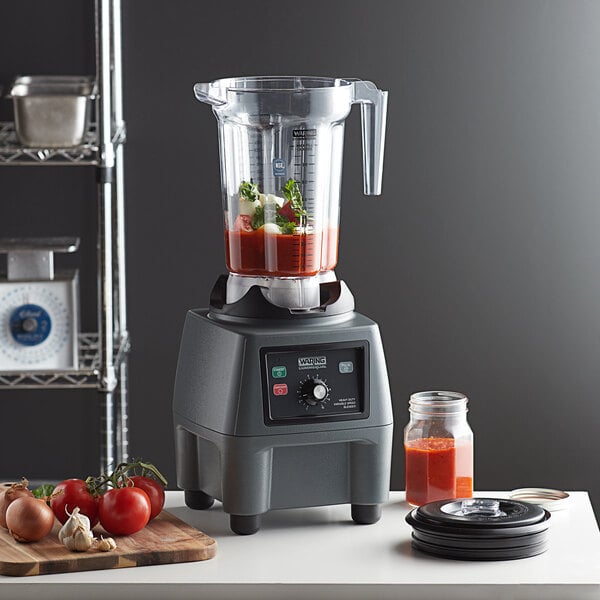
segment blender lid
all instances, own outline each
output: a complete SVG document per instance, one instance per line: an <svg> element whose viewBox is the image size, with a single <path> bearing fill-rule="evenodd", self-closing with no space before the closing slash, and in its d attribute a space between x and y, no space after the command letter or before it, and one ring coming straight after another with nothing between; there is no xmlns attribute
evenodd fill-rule
<svg viewBox="0 0 600 600"><path fill-rule="evenodd" d="M528 525L537 523L543 520L545 513L544 509L536 505L516 500L488 498L469 498L467 499L443 500L426 504L417 509L417 517L419 521L434 525L445 525L450 526L454 529L470 528L485 529L494 529Z"/></svg>
<svg viewBox="0 0 600 600"><path fill-rule="evenodd" d="M511 538L517 536L531 535L546 531L549 526L547 519L531 525L520 526L517 530L509 527L493 529L487 528L476 529L478 528L459 529L446 526L434 525L424 523L417 518L412 512L406 517L406 521L412 526L415 531L426 532L432 532L440 536L447 538L464 540L465 539L492 539Z"/></svg>
<svg viewBox="0 0 600 600"><path fill-rule="evenodd" d="M464 537L460 539L460 546L464 549L482 549L489 550L509 548L514 548L541 543L547 538L546 529L521 536L514 536L503 538L482 538ZM454 537L428 533L415 528L413 532L412 538L427 543L432 543L437 545L451 548L455 548L458 542Z"/></svg>
<svg viewBox="0 0 600 600"><path fill-rule="evenodd" d="M429 503L413 510L406 517L407 523L413 527L412 544L415 549L447 558L470 560L506 560L524 558L544 552L548 548L547 532L549 523L550 513L539 506L516 500L488 498L452 499Z"/></svg>
<svg viewBox="0 0 600 600"><path fill-rule="evenodd" d="M424 541L413 538L412 544L415 549L444 558L459 560L488 561L499 560L513 560L532 557L545 552L548 548L548 541L546 540L536 544L511 548L497 548L484 551L478 548L467 548L457 547L449 548L424 542Z"/></svg>

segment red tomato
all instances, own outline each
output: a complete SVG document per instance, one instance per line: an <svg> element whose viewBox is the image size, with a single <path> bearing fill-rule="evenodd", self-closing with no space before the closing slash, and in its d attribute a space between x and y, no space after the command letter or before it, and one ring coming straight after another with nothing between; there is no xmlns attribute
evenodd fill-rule
<svg viewBox="0 0 600 600"><path fill-rule="evenodd" d="M165 499L165 492L163 486L156 480L148 477L140 476L133 476L129 478L134 484L134 487L144 490L150 499L151 505L151 511L150 520L154 519L161 511L164 505Z"/></svg>
<svg viewBox="0 0 600 600"><path fill-rule="evenodd" d="M299 219L293 209L289 200L279 209L279 214L287 218L291 222L298 224L299 223Z"/></svg>
<svg viewBox="0 0 600 600"><path fill-rule="evenodd" d="M99 515L101 524L107 532L116 535L130 535L144 528L150 519L151 509L150 499L144 490L134 487L123 487L109 490L99 499Z"/></svg>
<svg viewBox="0 0 600 600"><path fill-rule="evenodd" d="M234 223L233 230L236 231L242 231L251 232L253 231L252 222L252 217L248 215L238 215Z"/></svg>
<svg viewBox="0 0 600 600"><path fill-rule="evenodd" d="M90 520L90 526L93 527L98 523L98 504L97 499L89 493L84 480L78 479L68 479L58 484L55 488L54 493L61 491L64 492L51 499L50 505L57 519L64 525L68 518L67 509L70 514L75 507L79 507L80 513L87 516Z"/></svg>

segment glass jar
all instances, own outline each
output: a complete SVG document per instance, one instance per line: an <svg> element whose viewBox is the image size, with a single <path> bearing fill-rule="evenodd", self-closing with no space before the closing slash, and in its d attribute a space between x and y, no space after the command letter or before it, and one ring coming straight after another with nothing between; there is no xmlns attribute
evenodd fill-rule
<svg viewBox="0 0 600 600"><path fill-rule="evenodd" d="M412 394L409 403L410 420L404 431L406 499L409 504L416 506L439 500L472 497L473 487L473 434L467 421L467 397L461 393L445 391L426 391Z"/></svg>

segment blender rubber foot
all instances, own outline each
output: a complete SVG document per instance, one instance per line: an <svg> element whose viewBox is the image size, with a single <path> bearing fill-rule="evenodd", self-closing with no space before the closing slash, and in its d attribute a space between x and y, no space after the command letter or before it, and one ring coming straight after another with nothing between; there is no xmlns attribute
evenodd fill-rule
<svg viewBox="0 0 600 600"><path fill-rule="evenodd" d="M357 504L351 504L351 516L355 523L360 524L372 524L377 522L380 520L382 512L382 506L379 504L371 504L367 505Z"/></svg>
<svg viewBox="0 0 600 600"><path fill-rule="evenodd" d="M199 490L185 490L184 495L185 503L189 508L197 510L205 510L209 508L213 505L214 501L213 497Z"/></svg>
<svg viewBox="0 0 600 600"><path fill-rule="evenodd" d="M261 522L261 515L238 515L230 514L230 527L233 532L239 535L251 535L255 533L259 530Z"/></svg>

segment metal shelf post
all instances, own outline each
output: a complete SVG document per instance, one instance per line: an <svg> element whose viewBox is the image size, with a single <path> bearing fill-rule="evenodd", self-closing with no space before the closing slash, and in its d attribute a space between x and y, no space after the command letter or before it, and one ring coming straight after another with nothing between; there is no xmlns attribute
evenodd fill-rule
<svg viewBox="0 0 600 600"><path fill-rule="evenodd" d="M102 413L101 470L105 471L117 463L128 459L128 353L130 346L127 325L125 259L125 213L124 162L125 123L123 117L122 86L122 69L121 0L94 0L96 77L99 93L96 102L96 123L91 124L82 144L73 148L29 148L21 146L16 137L13 122L0 122L0 166L57 165L82 166L95 166L97 178L98 218L97 259L98 283L98 332L79 334L79 368L75 370L31 370L0 372L0 389L96 388L100 393Z"/></svg>

